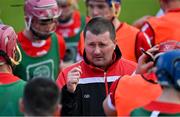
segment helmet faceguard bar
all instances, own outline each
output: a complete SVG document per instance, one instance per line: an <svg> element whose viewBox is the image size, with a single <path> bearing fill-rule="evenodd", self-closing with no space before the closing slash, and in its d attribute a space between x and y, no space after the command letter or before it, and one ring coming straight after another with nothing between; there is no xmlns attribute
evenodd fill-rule
<svg viewBox="0 0 180 117"><path fill-rule="evenodd" d="M41 9L46 9L53 8L51 7L58 5L54 3L52 4L45 5L39 6L34 6L34 9L38 9L43 10Z"/></svg>

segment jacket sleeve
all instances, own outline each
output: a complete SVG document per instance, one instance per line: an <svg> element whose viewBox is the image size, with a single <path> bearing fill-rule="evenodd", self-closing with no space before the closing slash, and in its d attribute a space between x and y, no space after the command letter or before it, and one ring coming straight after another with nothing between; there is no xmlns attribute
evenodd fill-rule
<svg viewBox="0 0 180 117"><path fill-rule="evenodd" d="M62 88L62 96L61 103L62 105L61 116L73 116L82 115L81 112L82 114L81 109L82 111L81 106L81 97L79 93L78 92L78 86L75 92L73 93L68 92L66 85Z"/></svg>
<svg viewBox="0 0 180 117"><path fill-rule="evenodd" d="M56 79L56 83L60 90L62 90L63 86L66 85L66 78L67 80L66 76L63 71L61 71L58 76L57 81Z"/></svg>

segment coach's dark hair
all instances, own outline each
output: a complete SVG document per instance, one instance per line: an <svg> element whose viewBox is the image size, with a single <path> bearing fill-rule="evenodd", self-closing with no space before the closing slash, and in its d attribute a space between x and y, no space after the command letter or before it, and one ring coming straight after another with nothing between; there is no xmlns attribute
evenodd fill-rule
<svg viewBox="0 0 180 117"><path fill-rule="evenodd" d="M54 82L49 79L45 78L33 78L33 79L29 81L25 87L24 92L23 98L24 104L24 109L26 114L30 116L52 116L53 112L55 111L55 109L60 102L60 94L59 90L57 86Z"/></svg>
<svg viewBox="0 0 180 117"><path fill-rule="evenodd" d="M89 21L85 27L84 32L84 39L85 39L87 31L89 31L93 34L97 35L105 33L107 30L110 34L111 41L112 40L114 41L116 37L116 33L115 28L112 22L111 21L106 19L102 17L96 17L94 18L93 18Z"/></svg>

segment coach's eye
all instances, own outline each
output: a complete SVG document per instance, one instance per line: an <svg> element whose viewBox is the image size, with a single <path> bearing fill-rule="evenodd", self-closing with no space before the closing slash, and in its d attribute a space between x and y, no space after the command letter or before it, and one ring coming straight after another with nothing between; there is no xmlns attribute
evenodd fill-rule
<svg viewBox="0 0 180 117"><path fill-rule="evenodd" d="M102 48L106 46L106 44L101 43L103 44L99 44L99 48L100 47Z"/></svg>
<svg viewBox="0 0 180 117"><path fill-rule="evenodd" d="M106 7L103 5L98 5L97 7L100 9L104 9Z"/></svg>
<svg viewBox="0 0 180 117"><path fill-rule="evenodd" d="M88 45L91 47L95 47L95 44L91 43Z"/></svg>

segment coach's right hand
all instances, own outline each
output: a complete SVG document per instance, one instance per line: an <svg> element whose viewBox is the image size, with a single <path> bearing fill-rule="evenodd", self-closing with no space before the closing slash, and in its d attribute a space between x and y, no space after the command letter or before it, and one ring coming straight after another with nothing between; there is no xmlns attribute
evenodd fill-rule
<svg viewBox="0 0 180 117"><path fill-rule="evenodd" d="M82 71L80 66L76 67L69 71L67 77L67 90L72 93L74 93L78 84L80 76L81 76Z"/></svg>

